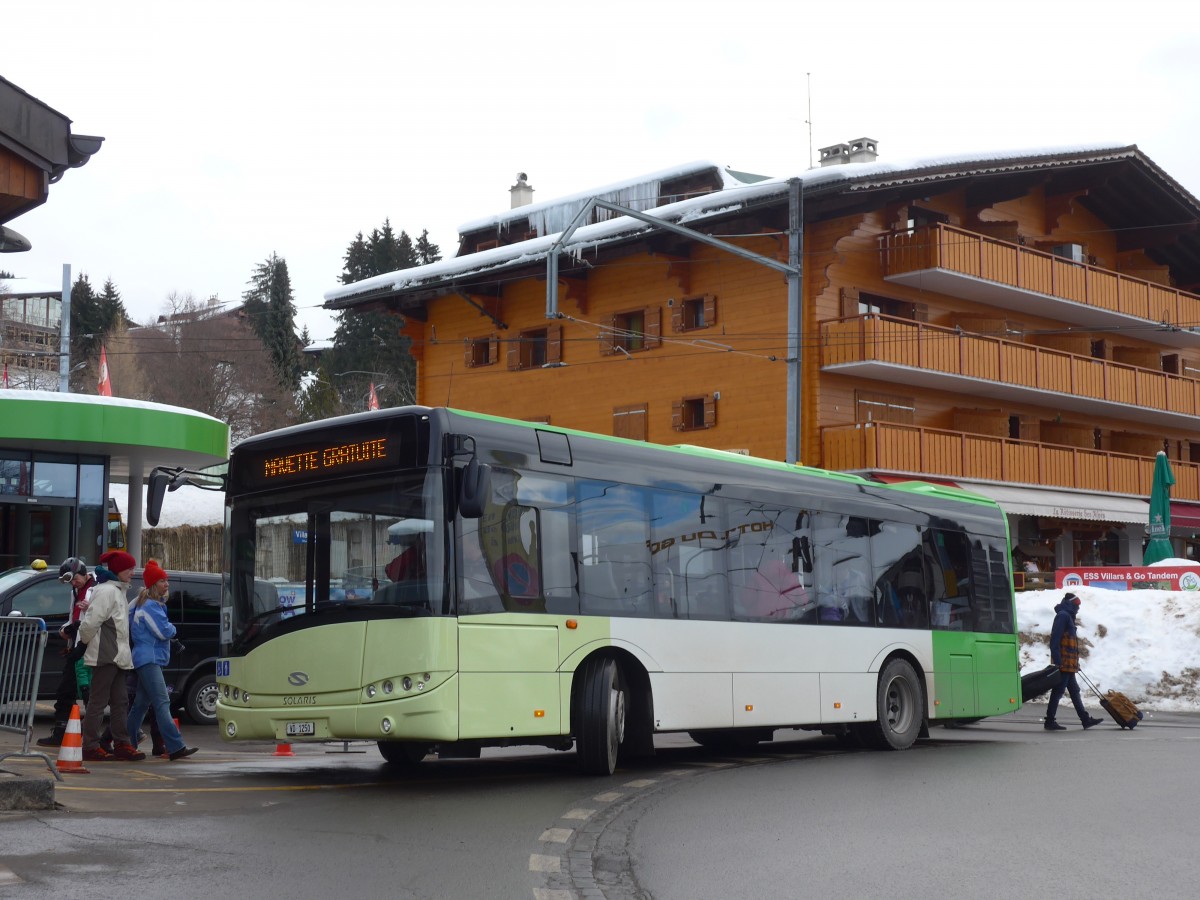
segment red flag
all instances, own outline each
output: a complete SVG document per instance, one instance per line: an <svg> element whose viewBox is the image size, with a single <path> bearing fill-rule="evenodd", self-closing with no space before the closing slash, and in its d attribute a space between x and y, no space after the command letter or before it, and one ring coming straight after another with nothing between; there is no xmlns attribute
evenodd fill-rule
<svg viewBox="0 0 1200 900"><path fill-rule="evenodd" d="M6 390L9 386L8 373L8 365L5 361L3 369L3 386Z"/></svg>
<svg viewBox="0 0 1200 900"><path fill-rule="evenodd" d="M102 396L112 396L111 384L108 367L105 348L102 343L101 349L98 388L98 394Z"/></svg>
<svg viewBox="0 0 1200 900"><path fill-rule="evenodd" d="M368 402L368 410L379 410L379 404L374 383L370 383L370 388Z"/></svg>

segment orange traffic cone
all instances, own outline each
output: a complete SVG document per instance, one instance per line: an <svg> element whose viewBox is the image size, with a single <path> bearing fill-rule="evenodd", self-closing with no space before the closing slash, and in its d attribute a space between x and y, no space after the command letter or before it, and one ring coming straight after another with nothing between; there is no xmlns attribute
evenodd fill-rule
<svg viewBox="0 0 1200 900"><path fill-rule="evenodd" d="M83 766L82 739L80 718L78 704L74 704L72 708L68 724L64 734L56 767L59 772L90 774L89 770Z"/></svg>
<svg viewBox="0 0 1200 900"><path fill-rule="evenodd" d="M290 743L284 742L279 742L273 755L277 757L292 757L296 754L292 751Z"/></svg>

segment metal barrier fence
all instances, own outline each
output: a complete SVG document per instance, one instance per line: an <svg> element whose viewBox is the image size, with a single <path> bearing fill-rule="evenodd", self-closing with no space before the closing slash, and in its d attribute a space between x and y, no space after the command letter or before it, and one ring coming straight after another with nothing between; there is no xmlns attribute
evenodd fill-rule
<svg viewBox="0 0 1200 900"><path fill-rule="evenodd" d="M48 636L43 619L18 616L0 617L0 730L24 734L22 751L0 754L0 761L12 757L41 757L59 782L63 779L48 754L30 750L39 679Z"/></svg>

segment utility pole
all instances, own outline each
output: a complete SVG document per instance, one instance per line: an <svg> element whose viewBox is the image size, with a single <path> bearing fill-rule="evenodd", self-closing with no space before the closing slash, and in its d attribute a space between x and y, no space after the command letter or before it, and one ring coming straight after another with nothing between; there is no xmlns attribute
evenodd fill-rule
<svg viewBox="0 0 1200 900"><path fill-rule="evenodd" d="M63 270L60 319L59 392L64 393L69 393L69 375L71 370L70 357L70 320L71 268L70 264L63 264Z"/></svg>

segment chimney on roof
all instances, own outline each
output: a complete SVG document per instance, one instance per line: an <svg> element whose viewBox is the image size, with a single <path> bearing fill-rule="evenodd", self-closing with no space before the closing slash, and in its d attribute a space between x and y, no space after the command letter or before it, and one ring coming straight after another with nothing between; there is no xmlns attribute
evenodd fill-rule
<svg viewBox="0 0 1200 900"><path fill-rule="evenodd" d="M853 140L847 143L840 143L819 149L820 156L819 161L821 167L832 165L874 161L878 157L877 140L863 137Z"/></svg>
<svg viewBox="0 0 1200 900"><path fill-rule="evenodd" d="M534 189L527 182L528 175L523 172L519 172L516 177L518 182L510 188L511 204L511 208L516 208L531 204L533 200L533 193Z"/></svg>

